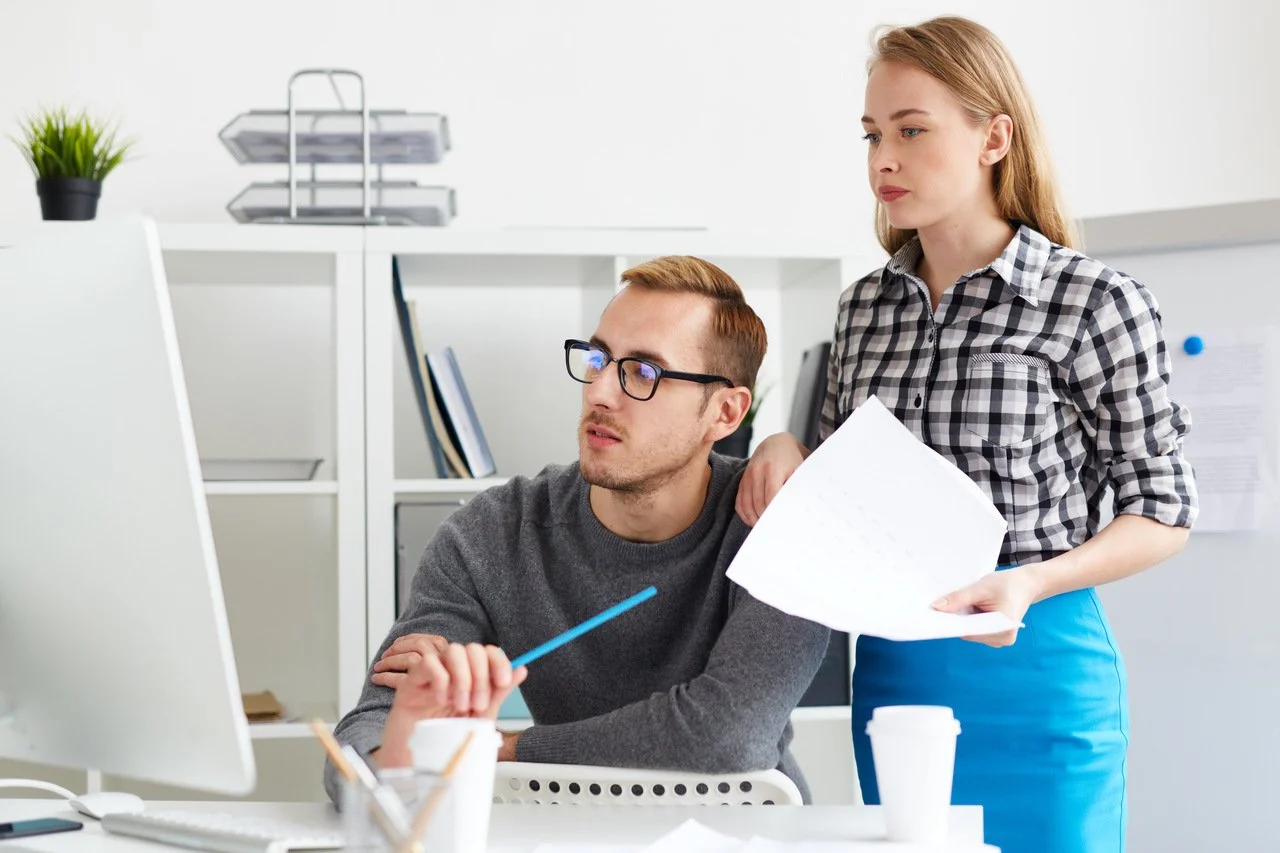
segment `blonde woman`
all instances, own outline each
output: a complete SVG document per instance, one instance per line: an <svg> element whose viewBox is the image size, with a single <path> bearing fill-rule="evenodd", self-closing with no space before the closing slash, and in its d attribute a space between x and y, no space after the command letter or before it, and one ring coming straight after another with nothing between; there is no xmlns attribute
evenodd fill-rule
<svg viewBox="0 0 1280 853"><path fill-rule="evenodd" d="M874 706L895 704L949 704L961 720L953 803L983 805L988 840L1007 853L1101 853L1124 848L1128 713L1125 669L1094 587L1147 569L1179 551L1198 510L1192 472L1181 451L1190 416L1168 396L1169 367L1157 305L1144 286L1075 250L1072 225L1063 211L1039 122L1015 65L992 32L966 19L945 17L879 33L868 68L864 115L870 184L877 198L877 234L891 261L845 290L840 302L822 424L825 437L873 393L922 440L971 476L1005 514L1009 528L998 571L935 604L940 610L998 610L1026 625L1020 632L961 640L901 643L859 638L853 684L854 753L867 802L879 802L865 726ZM758 447L740 487L736 510L751 525L808 452L788 435L779 433ZM1115 519L1102 526L1104 491L1111 488Z"/></svg>

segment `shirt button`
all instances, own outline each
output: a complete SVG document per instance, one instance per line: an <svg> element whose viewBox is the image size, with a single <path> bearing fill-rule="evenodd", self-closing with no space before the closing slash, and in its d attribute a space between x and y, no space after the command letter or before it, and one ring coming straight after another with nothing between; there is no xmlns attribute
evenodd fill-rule
<svg viewBox="0 0 1280 853"><path fill-rule="evenodd" d="M922 396L919 394L917 394L914 401L914 407L919 408L922 404Z"/></svg>
<svg viewBox="0 0 1280 853"><path fill-rule="evenodd" d="M931 344L934 340L934 334L931 330L927 335L927 342Z"/></svg>

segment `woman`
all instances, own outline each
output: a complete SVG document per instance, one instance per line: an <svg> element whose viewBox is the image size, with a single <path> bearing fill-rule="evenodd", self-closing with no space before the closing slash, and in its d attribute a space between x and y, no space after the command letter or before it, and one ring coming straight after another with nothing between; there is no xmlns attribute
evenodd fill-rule
<svg viewBox="0 0 1280 853"><path fill-rule="evenodd" d="M1193 478L1181 451L1189 415L1168 396L1169 367L1156 302L1142 285L1071 248L1075 236L1061 205L1038 120L1013 61L990 31L962 18L946 17L881 33L868 66L864 123L870 184L878 198L877 231L890 263L850 286L841 297L822 423L824 438L873 393L920 438L980 484L1009 522L999 570L934 604L943 611L997 610L1026 625L1018 632L959 640L899 643L859 638L853 683L853 746L866 802L877 803L878 795L865 726L874 707L892 704L949 704L961 722L952 802L983 805L987 838L1007 853L1118 852L1124 845L1127 700L1124 666L1093 587L1133 574L1167 559L1183 546L1197 509ZM738 493L737 512L751 525L808 452L785 433L764 440L753 457ZM1102 526L1103 495L1113 488L1115 519Z"/></svg>

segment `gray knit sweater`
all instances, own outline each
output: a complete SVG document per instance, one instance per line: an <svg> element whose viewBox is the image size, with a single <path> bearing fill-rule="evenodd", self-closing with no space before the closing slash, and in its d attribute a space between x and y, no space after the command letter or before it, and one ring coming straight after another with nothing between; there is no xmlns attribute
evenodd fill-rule
<svg viewBox="0 0 1280 853"><path fill-rule="evenodd" d="M531 664L522 692L535 724L517 742L520 761L673 769L717 774L778 767L795 781L808 801L807 785L788 748L792 735L789 716L815 674L827 647L829 630L762 604L726 578L725 571L749 531L734 512L734 501L744 462L711 454L712 475L704 510L687 530L661 543L634 543L612 534L594 515L577 464L549 467L532 479L520 477L487 491L449 517L425 551L413 583L410 603L375 658L400 634L438 634L452 641L496 644L513 658L652 584L659 595ZM378 746L394 691L367 682L358 705L339 722L336 737L363 752ZM325 785L336 800L336 774L326 765Z"/></svg>

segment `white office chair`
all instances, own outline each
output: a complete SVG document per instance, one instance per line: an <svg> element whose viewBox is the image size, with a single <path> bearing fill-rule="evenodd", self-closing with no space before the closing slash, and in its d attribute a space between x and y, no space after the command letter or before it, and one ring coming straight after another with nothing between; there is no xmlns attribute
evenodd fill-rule
<svg viewBox="0 0 1280 853"><path fill-rule="evenodd" d="M777 769L720 775L687 772L541 763L499 762L495 776L494 804L523 804L658 805L802 805L802 795L790 778Z"/></svg>

